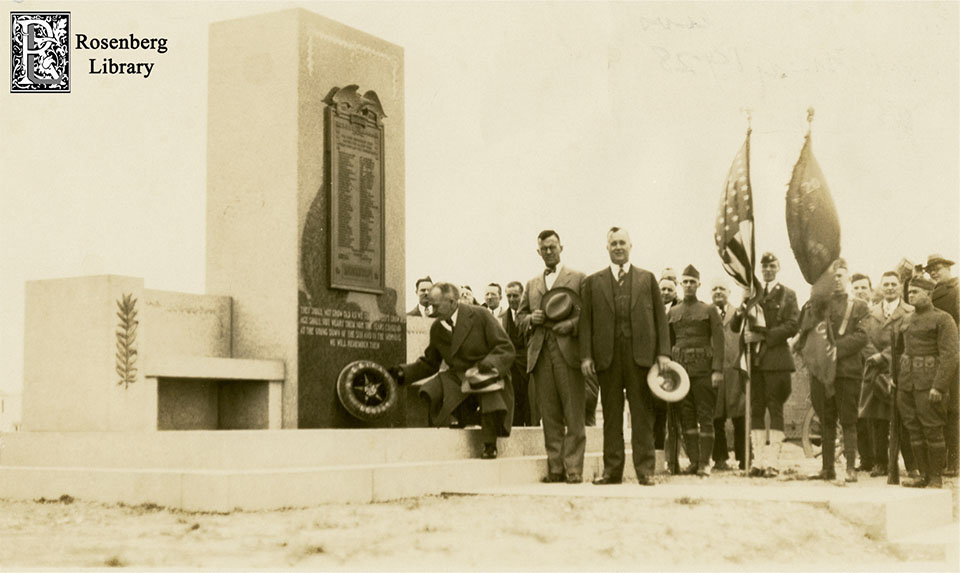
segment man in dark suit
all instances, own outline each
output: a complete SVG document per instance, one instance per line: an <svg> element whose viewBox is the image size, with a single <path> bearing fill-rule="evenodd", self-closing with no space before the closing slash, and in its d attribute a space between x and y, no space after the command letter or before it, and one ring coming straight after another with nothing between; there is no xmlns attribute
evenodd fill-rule
<svg viewBox="0 0 960 573"><path fill-rule="evenodd" d="M534 401L529 384L529 376L527 370L527 334L518 325L518 313L523 293L523 285L517 281L510 281L506 287L506 296L508 303L508 307L500 317L501 324L513 344L516 355L511 368L511 375L515 396L513 422L514 426L531 426L539 424L539 419L534 420L531 407Z"/></svg>
<svg viewBox="0 0 960 573"><path fill-rule="evenodd" d="M598 485L621 483L624 464L623 416L625 392L631 412L633 462L640 485L653 485L654 461L653 412L653 396L646 382L648 370L656 362L660 369L666 369L670 362L670 343L664 307L655 276L649 271L630 265L629 257L632 246L627 230L613 227L607 232L607 247L611 265L587 277L583 283L581 313L579 322L581 369L585 377L599 377L600 395L604 417L604 467L602 475L593 481Z"/></svg>
<svg viewBox="0 0 960 573"><path fill-rule="evenodd" d="M416 280L415 284L415 288L418 298L418 305L410 310L406 315L413 317L429 317L432 310L430 307L430 294L433 284L431 277L427 276Z"/></svg>
<svg viewBox="0 0 960 573"><path fill-rule="evenodd" d="M779 260L773 253L767 252L761 256L761 273L763 280L763 293L759 303L766 325L765 331L754 333L761 338L758 343L752 344L751 382L751 442L755 458L751 471L752 475L772 477L778 474L785 427L782 407L791 393L791 374L795 368L788 341L798 330L799 311L796 293L791 289L779 283L776 278L780 268ZM734 332L740 332L743 316L743 306L735 314L730 326ZM766 449L765 414L768 410L770 414L770 453Z"/></svg>
<svg viewBox="0 0 960 573"><path fill-rule="evenodd" d="M430 296L436 319L430 328L430 342L423 355L414 363L391 367L389 371L399 383L412 382L436 374L421 386L420 395L428 399L430 418L433 425L440 427L449 425L453 412L459 408L461 412L460 420L479 406L483 460L497 457L496 438L509 436L512 423L514 396L509 374L515 354L513 346L499 323L488 310L459 302L459 292L455 285L439 281L433 287ZM503 380L503 389L481 393L463 392L463 386L465 371L476 366L482 374L497 371ZM447 365L447 369L439 371L442 363Z"/></svg>
<svg viewBox="0 0 960 573"><path fill-rule="evenodd" d="M955 324L960 324L960 290L958 290L958 278L951 276L951 267L956 263L938 254L930 254L925 269L936 284L932 294L932 303L935 308L947 312L953 319ZM957 395L960 390L960 372L955 372L952 378L948 395L946 399L947 409L945 432L947 448L945 476L956 477L960 466L960 413L958 409L960 402Z"/></svg>
<svg viewBox="0 0 960 573"><path fill-rule="evenodd" d="M534 381L542 421L548 469L544 482L582 483L582 478L586 437L584 425L586 410L586 387L579 368L580 361L579 342L577 334L580 309L574 306L569 315L555 322L550 321L541 308L544 296L553 289L566 288L579 294L584 274L566 267L559 261L563 248L557 233L552 230L543 230L538 237L538 253L545 263L545 270L529 281L521 301L519 313L521 329L530 329L527 368ZM596 408L596 393L591 407Z"/></svg>

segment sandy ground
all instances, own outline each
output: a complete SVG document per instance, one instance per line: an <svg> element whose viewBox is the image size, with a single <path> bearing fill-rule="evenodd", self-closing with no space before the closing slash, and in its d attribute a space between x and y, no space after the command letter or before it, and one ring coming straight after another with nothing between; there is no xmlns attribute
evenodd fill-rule
<svg viewBox="0 0 960 573"><path fill-rule="evenodd" d="M861 529L822 509L800 504L737 504L694 497L676 500L514 497L432 496L421 498L362 505L337 504L297 510L219 514L188 513L149 506L106 505L68 499L42 502L0 501L0 569L104 567L237 569L242 568L337 570L616 570L709 569L904 570L913 568L882 541L868 538ZM746 478L723 472L710 477L711 483L743 483ZM850 487L882 487L880 478L867 478ZM775 487L778 480L748 480L758 486ZM667 480L695 483L698 478L684 475ZM956 479L949 484L956 494Z"/></svg>

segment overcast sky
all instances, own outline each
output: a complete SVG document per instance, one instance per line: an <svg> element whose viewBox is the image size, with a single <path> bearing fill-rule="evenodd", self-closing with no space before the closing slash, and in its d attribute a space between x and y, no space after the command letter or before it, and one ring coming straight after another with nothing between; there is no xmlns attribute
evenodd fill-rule
<svg viewBox="0 0 960 573"><path fill-rule="evenodd" d="M146 53L139 59L157 62L151 78L88 76L85 57L75 62L73 94L47 96L0 94L0 391L18 391L22 380L23 294L25 280L107 273L145 277L147 288L203 293L205 286L205 227L207 31L211 22L299 5L405 48L407 309L415 302L410 282L424 274L481 289L487 282L525 281L542 270L534 238L544 227L558 230L565 246L564 263L589 273L607 264L604 233L612 224L628 228L634 240L633 262L652 271L694 263L707 280L723 274L713 242L713 223L725 176L746 132L745 107L753 110L752 168L758 251L774 250L783 260L782 280L805 299L808 291L790 253L784 214L784 194L807 128L806 109L814 106L813 147L839 210L844 254L853 270L878 276L904 256L919 262L934 251L957 257L960 136L958 89L958 5L954 3L616 3L162 3L71 4L28 2L8 3L9 10L71 10L74 31L99 36L165 36L171 46L165 55ZM0 60L9 61L9 42L0 42Z"/></svg>

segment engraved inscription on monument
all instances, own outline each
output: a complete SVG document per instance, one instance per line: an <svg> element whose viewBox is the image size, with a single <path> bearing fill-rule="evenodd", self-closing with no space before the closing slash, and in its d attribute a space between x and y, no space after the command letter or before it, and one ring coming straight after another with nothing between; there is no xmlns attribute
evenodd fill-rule
<svg viewBox="0 0 960 573"><path fill-rule="evenodd" d="M376 94L371 90L360 96L354 84L341 89L334 88L326 99L326 132L330 157L329 167L330 213L330 279L332 288L378 293L384 292L384 172L383 127L381 119L385 116Z"/></svg>

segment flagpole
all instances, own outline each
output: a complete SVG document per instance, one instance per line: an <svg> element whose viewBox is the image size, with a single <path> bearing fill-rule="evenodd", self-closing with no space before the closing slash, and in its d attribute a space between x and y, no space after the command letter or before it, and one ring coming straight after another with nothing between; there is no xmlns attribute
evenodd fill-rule
<svg viewBox="0 0 960 573"><path fill-rule="evenodd" d="M750 475L752 465L751 446L751 397L752 375L752 342L746 342L746 361L745 407L744 428L744 461L746 476ZM751 110L747 109L746 114L748 125L746 140L746 153L747 173L749 173L750 149L750 137L752 130L752 123ZM754 282L755 272L752 268L749 277L749 297L753 298L755 286ZM744 336L748 320L748 312L745 312L741 329L741 340ZM751 261L755 261L755 248L751 240Z"/></svg>

